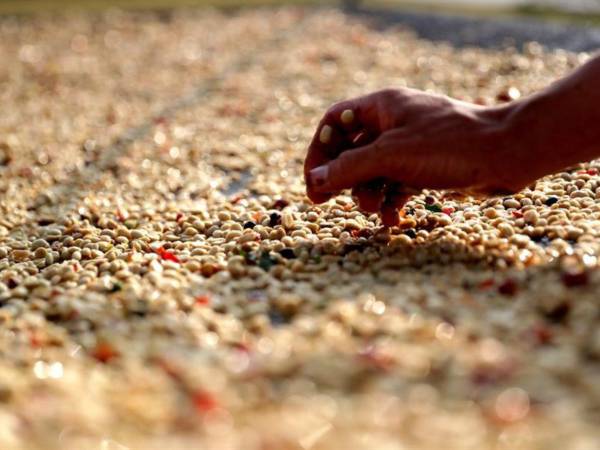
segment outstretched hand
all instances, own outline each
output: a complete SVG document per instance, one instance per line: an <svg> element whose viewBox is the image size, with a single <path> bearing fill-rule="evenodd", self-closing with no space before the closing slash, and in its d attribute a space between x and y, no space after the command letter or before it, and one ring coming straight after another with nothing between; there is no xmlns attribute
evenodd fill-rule
<svg viewBox="0 0 600 450"><path fill-rule="evenodd" d="M337 104L330 108L322 119L310 144L305 162L305 174L308 198L317 203L324 202L344 189L350 189L360 208L367 212L379 212L385 225L392 226L398 223L398 211L412 195L423 189L448 189L486 194L517 190L531 181L507 166L511 176L502 180L504 162L502 149L507 147L503 109L487 108L411 89L389 89Z"/></svg>

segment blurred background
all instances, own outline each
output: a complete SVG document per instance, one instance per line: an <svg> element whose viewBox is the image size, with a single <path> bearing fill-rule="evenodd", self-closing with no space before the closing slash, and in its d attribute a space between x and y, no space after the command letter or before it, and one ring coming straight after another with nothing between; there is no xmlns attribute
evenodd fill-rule
<svg viewBox="0 0 600 450"><path fill-rule="evenodd" d="M542 19L571 19L597 22L596 14L600 15L600 0L444 0L373 0L369 1L351 0L324 0L319 1L307 0L169 0L0 0L0 14L15 14L70 9L103 9L113 7L136 8L170 8L178 6L207 6L232 7L283 4L307 4L330 5L343 4L347 7L386 7L453 12L465 14L504 15L517 15L536 16Z"/></svg>

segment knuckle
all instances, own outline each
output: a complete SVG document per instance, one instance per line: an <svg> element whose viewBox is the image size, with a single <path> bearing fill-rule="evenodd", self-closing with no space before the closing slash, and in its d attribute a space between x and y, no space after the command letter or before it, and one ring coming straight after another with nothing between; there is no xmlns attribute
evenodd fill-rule
<svg viewBox="0 0 600 450"><path fill-rule="evenodd" d="M396 95L399 91L399 89L391 88L384 88L378 92L379 95L384 97L388 97Z"/></svg>
<svg viewBox="0 0 600 450"><path fill-rule="evenodd" d="M346 179L352 174L347 171L349 166L347 166L344 159L336 159L329 164L328 185L335 189L339 189L343 188L346 183Z"/></svg>
<svg viewBox="0 0 600 450"><path fill-rule="evenodd" d="M336 159L332 161L335 169L338 173L346 170L352 166L354 162L354 154L351 152L344 152Z"/></svg>
<svg viewBox="0 0 600 450"><path fill-rule="evenodd" d="M327 118L333 115L338 108L339 110L339 103L335 103L328 108L325 115L325 118Z"/></svg>
<svg viewBox="0 0 600 450"><path fill-rule="evenodd" d="M393 144L394 139L392 133L383 133L374 143L372 152L378 157L385 153Z"/></svg>
<svg viewBox="0 0 600 450"><path fill-rule="evenodd" d="M340 101L342 102L337 102L330 106L328 110L327 111L326 117L331 117L338 114L340 112L348 107L349 101Z"/></svg>

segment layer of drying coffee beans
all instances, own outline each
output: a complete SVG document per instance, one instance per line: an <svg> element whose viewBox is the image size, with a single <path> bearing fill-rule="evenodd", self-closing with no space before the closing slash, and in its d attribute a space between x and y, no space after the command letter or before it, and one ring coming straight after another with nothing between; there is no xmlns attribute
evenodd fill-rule
<svg viewBox="0 0 600 450"><path fill-rule="evenodd" d="M150 14L111 11L104 14L0 19L0 192L0 448L5 449L183 450L192 448L262 450L401 449L595 449L599 444L600 368L599 254L600 250L600 164L592 162L540 180L535 186L507 198L473 199L432 191L414 197L403 210L401 226L384 230L377 216L362 214L347 195L313 206L304 195L302 165L306 147L323 112L333 102L389 86L411 86L485 104L508 101L540 89L585 61L588 55L545 50L532 42L523 51L466 49L420 40L405 29L380 29L330 10L264 9L228 14L206 10Z"/></svg>

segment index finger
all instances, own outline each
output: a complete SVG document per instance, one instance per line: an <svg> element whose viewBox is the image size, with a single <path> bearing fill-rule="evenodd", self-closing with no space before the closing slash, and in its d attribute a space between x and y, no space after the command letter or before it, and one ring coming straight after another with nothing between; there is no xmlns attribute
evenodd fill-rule
<svg viewBox="0 0 600 450"><path fill-rule="evenodd" d="M361 132L365 132L376 139L382 131L380 122L378 100L380 96L380 92L376 92L365 96L355 98L337 103L330 107L323 119L328 123L333 124L340 129L350 133Z"/></svg>
<svg viewBox="0 0 600 450"><path fill-rule="evenodd" d="M363 97L337 103L331 107L320 121L309 147L304 166L305 180L307 184L307 194L314 202L319 203L326 201L335 193L324 194L315 192L308 182L308 174L312 169L327 163L336 158L344 151L366 143L364 142L354 142L361 132L368 130L370 135L371 126L367 126L365 110L362 106Z"/></svg>
<svg viewBox="0 0 600 450"><path fill-rule="evenodd" d="M335 193L316 193L310 183L309 173L312 169L325 164L336 158L348 145L344 138L342 131L327 123L327 115L320 122L309 146L307 155L304 164L304 170L305 182L307 186L307 194L312 201L316 203L322 203L328 200Z"/></svg>

